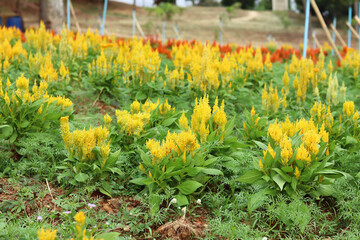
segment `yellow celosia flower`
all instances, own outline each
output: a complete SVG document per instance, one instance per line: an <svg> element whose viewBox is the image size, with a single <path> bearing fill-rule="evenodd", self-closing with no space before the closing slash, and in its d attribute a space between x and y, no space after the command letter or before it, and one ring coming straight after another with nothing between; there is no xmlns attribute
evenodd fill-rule
<svg viewBox="0 0 360 240"><path fill-rule="evenodd" d="M266 151L263 151L264 159L266 156L268 152L272 157L273 158L275 159L276 152L274 151L270 144L271 143L269 143Z"/></svg>
<svg viewBox="0 0 360 240"><path fill-rule="evenodd" d="M252 106L251 113L250 117L251 115L251 119L253 119L253 117L255 114L255 110L254 106Z"/></svg>
<svg viewBox="0 0 360 240"><path fill-rule="evenodd" d="M199 100L199 103L196 98L195 103L195 105L191 119L191 128L192 130L200 135L201 142L205 142L209 133L209 129L208 122L211 115L211 108L208 103L209 102L208 95L205 95L204 97Z"/></svg>
<svg viewBox="0 0 360 240"><path fill-rule="evenodd" d="M110 126L112 119L110 116L111 115L106 114L105 116L104 114L104 122L106 127L109 128L110 128Z"/></svg>
<svg viewBox="0 0 360 240"><path fill-rule="evenodd" d="M311 162L311 158L309 153L306 149L304 145L304 143L302 143L300 147L297 150L297 151L296 155L295 160L302 160L306 162L309 166Z"/></svg>
<svg viewBox="0 0 360 240"><path fill-rule="evenodd" d="M41 230L37 231L38 236L39 240L55 240L56 236L57 230L52 230L50 229L44 230L42 227Z"/></svg>
<svg viewBox="0 0 360 240"><path fill-rule="evenodd" d="M78 212L75 216L75 219L76 223L80 225L84 225L85 223L86 218L84 213L82 212L84 211L82 211Z"/></svg>
<svg viewBox="0 0 360 240"><path fill-rule="evenodd" d="M355 109L355 106L353 101L348 101L344 102L343 106L343 110L344 116L348 117L347 118L351 117L354 113Z"/></svg>
<svg viewBox="0 0 360 240"><path fill-rule="evenodd" d="M284 136L281 141L280 143L281 151L281 160L283 164L284 165L286 166L293 153L293 150L291 144L291 140L286 136Z"/></svg>
<svg viewBox="0 0 360 240"><path fill-rule="evenodd" d="M280 142L282 139L283 134L282 130L280 126L281 125L276 122L278 121L275 121L272 125L271 123L268 129L268 134L276 143L280 143Z"/></svg>
<svg viewBox="0 0 360 240"><path fill-rule="evenodd" d="M28 91L29 85L29 80L23 76L23 74L21 74L21 75L16 81L16 85L17 89L19 89L23 91Z"/></svg>
<svg viewBox="0 0 360 240"><path fill-rule="evenodd" d="M179 120L179 122L180 126L184 128L184 129L188 129L190 128L188 124L188 120L186 116L185 117L185 112L183 109L182 114Z"/></svg>

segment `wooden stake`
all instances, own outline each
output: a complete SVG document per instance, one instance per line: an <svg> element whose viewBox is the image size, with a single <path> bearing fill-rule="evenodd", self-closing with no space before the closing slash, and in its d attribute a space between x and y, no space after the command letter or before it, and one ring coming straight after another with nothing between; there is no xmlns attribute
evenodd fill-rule
<svg viewBox="0 0 360 240"><path fill-rule="evenodd" d="M173 27L174 31L178 39L181 40L181 38L178 31L177 30L177 29L174 25Z"/></svg>
<svg viewBox="0 0 360 240"><path fill-rule="evenodd" d="M347 46L344 40L339 33L334 27L331 23L330 26L331 30L332 28L332 32L333 30L336 36L337 36L340 41L342 45L343 46Z"/></svg>
<svg viewBox="0 0 360 240"><path fill-rule="evenodd" d="M346 24L351 31L355 36L358 40L359 39L359 35L353 27L347 22L346 23Z"/></svg>
<svg viewBox="0 0 360 240"><path fill-rule="evenodd" d="M358 16L356 16L354 17L358 25L359 24L360 26L360 20Z"/></svg>
<svg viewBox="0 0 360 240"><path fill-rule="evenodd" d="M321 24L323 29L325 32L329 42L336 53L338 58L338 59L342 60L342 58L335 44L332 40L330 33L328 30L325 22L317 5L315 1L316 0L310 0L312 6Z"/></svg>
<svg viewBox="0 0 360 240"><path fill-rule="evenodd" d="M146 37L142 29L140 24L136 18L135 22L136 20L136 26L138 30L144 39Z"/></svg>
<svg viewBox="0 0 360 240"><path fill-rule="evenodd" d="M79 23L78 23L76 15L72 4L70 0L70 5L71 13L73 17L74 18L78 33L80 34L81 33L81 29Z"/></svg>
<svg viewBox="0 0 360 240"><path fill-rule="evenodd" d="M315 42L317 47L320 49L321 47L321 45L317 38L315 34L312 34L312 36Z"/></svg>

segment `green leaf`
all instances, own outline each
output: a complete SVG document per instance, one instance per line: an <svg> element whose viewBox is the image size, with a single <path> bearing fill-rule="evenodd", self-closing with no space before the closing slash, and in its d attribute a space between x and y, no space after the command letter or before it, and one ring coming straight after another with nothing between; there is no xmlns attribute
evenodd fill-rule
<svg viewBox="0 0 360 240"><path fill-rule="evenodd" d="M291 183L291 187L292 187L294 191L296 191L297 185L297 181L296 177L292 177Z"/></svg>
<svg viewBox="0 0 360 240"><path fill-rule="evenodd" d="M290 183L291 181L291 177L283 172L281 172L283 171L277 168L272 168L272 170L273 170L279 174L285 181Z"/></svg>
<svg viewBox="0 0 360 240"><path fill-rule="evenodd" d="M84 173L80 172L79 173L75 175L75 180L78 182L84 182L88 179L88 175Z"/></svg>
<svg viewBox="0 0 360 240"><path fill-rule="evenodd" d="M352 144L357 144L358 142L356 139L350 136L346 136L346 138L345 145Z"/></svg>
<svg viewBox="0 0 360 240"><path fill-rule="evenodd" d="M111 232L107 233L103 233L95 236L97 240L98 239L109 240L117 239L118 236L119 238L120 234L121 233L115 232Z"/></svg>
<svg viewBox="0 0 360 240"><path fill-rule="evenodd" d="M317 192L322 196L328 196L332 195L335 191L333 187L330 185L324 185L322 184L318 187Z"/></svg>
<svg viewBox="0 0 360 240"><path fill-rule="evenodd" d="M8 139L13 133L13 128L9 125L3 125L1 126L0 127L0 139Z"/></svg>
<svg viewBox="0 0 360 240"><path fill-rule="evenodd" d="M168 127L169 126L174 123L177 119L178 118L169 118L167 119L162 122L162 126Z"/></svg>
<svg viewBox="0 0 360 240"><path fill-rule="evenodd" d="M138 147L138 151L140 152L141 161L142 160L145 166L152 167L152 161L148 155L142 150Z"/></svg>
<svg viewBox="0 0 360 240"><path fill-rule="evenodd" d="M147 95L141 91L138 91L136 94L135 98L136 100L140 100L141 101L146 99L147 97Z"/></svg>
<svg viewBox="0 0 360 240"><path fill-rule="evenodd" d="M16 140L18 136L18 134L15 130L9 140L10 144L13 144Z"/></svg>
<svg viewBox="0 0 360 240"><path fill-rule="evenodd" d="M162 200L159 195L151 194L149 198L150 208L150 212L151 216L154 216L159 213L160 203L161 205Z"/></svg>
<svg viewBox="0 0 360 240"><path fill-rule="evenodd" d="M100 187L99 190L99 191L105 195L110 196L108 197L112 198L112 196L109 192L104 189L105 188Z"/></svg>
<svg viewBox="0 0 360 240"><path fill-rule="evenodd" d="M218 161L218 158L216 157L214 158L209 159L204 162L204 166L206 166L211 165L217 161Z"/></svg>
<svg viewBox="0 0 360 240"><path fill-rule="evenodd" d="M251 215L253 211L260 207L264 204L268 197L266 196L267 194L268 193L264 190L250 196L247 203L247 209L250 215Z"/></svg>
<svg viewBox="0 0 360 240"><path fill-rule="evenodd" d="M132 183L138 185L147 185L146 183L149 181L146 181L150 179L147 177L142 177L140 178L136 178L129 181Z"/></svg>
<svg viewBox="0 0 360 240"><path fill-rule="evenodd" d="M241 182L251 184L261 179L263 175L264 174L260 171L256 170L253 170L246 173L240 177L234 180Z"/></svg>
<svg viewBox="0 0 360 240"><path fill-rule="evenodd" d="M222 171L215 169L204 168L200 171L206 174L213 175L220 175L224 176L223 175Z"/></svg>
<svg viewBox="0 0 360 240"><path fill-rule="evenodd" d="M181 193L187 195L191 194L196 191L199 187L203 186L202 184L196 181L191 180L187 180L189 181L186 181L177 186L176 188L178 188Z"/></svg>
<svg viewBox="0 0 360 240"><path fill-rule="evenodd" d="M182 206L189 205L188 198L184 195L178 194L180 195L175 195L175 197L177 201L176 205L178 206Z"/></svg>
<svg viewBox="0 0 360 240"><path fill-rule="evenodd" d="M25 128L29 126L30 122L26 120L24 121L22 121L20 125L21 128Z"/></svg>
<svg viewBox="0 0 360 240"><path fill-rule="evenodd" d="M254 143L263 150L266 151L267 149L267 145L264 144L264 143L257 141L253 140Z"/></svg>
<svg viewBox="0 0 360 240"><path fill-rule="evenodd" d="M280 174L276 174L276 175L272 177L272 178L279 187L282 192L284 186L286 182L281 176Z"/></svg>

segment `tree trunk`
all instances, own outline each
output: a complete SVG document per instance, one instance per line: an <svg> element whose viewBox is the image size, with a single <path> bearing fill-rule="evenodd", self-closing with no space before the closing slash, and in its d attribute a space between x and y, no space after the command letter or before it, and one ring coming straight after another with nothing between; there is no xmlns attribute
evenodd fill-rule
<svg viewBox="0 0 360 240"><path fill-rule="evenodd" d="M53 29L55 33L59 33L61 32L64 21L64 5L63 0L40 0L40 20L43 21L47 29Z"/></svg>

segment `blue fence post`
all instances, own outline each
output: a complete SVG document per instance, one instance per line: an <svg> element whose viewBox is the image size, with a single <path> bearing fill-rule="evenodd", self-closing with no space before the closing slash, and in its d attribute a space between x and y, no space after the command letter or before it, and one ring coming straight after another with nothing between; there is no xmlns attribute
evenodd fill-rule
<svg viewBox="0 0 360 240"><path fill-rule="evenodd" d="M351 27L352 17L352 8L350 5L348 12L348 22ZM351 45L351 31L349 27L348 32L348 46L350 49Z"/></svg>
<svg viewBox="0 0 360 240"><path fill-rule="evenodd" d="M104 35L105 22L107 10L108 0L105 0L104 5L103 16L101 30L101 35Z"/></svg>
<svg viewBox="0 0 360 240"><path fill-rule="evenodd" d="M303 52L303 58L306 58L307 45L308 41L308 36L309 24L310 8L310 0L307 0L306 4L305 21L304 37Z"/></svg>
<svg viewBox="0 0 360 240"><path fill-rule="evenodd" d="M359 1L358 8L358 15L360 11L360 3ZM360 50L360 39L359 37L358 46L359 44L358 48L359 46L359 52ZM358 31L360 37L360 27L360 26L359 24Z"/></svg>
<svg viewBox="0 0 360 240"><path fill-rule="evenodd" d="M70 18L70 13L71 15L70 8L70 0L67 0L67 23L69 31L70 29L70 23L71 25Z"/></svg>
<svg viewBox="0 0 360 240"><path fill-rule="evenodd" d="M335 44L336 36L335 35L335 31L333 31L332 36L334 44ZM336 28L336 16L333 20L333 26L335 30ZM332 47L332 57L334 54L334 50Z"/></svg>

